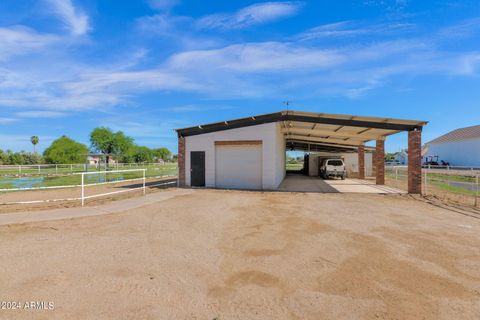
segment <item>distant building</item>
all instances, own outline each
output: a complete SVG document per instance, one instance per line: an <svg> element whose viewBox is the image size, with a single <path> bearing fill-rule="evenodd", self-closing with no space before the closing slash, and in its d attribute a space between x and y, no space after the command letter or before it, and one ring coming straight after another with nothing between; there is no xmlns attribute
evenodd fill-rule
<svg viewBox="0 0 480 320"><path fill-rule="evenodd" d="M408 150L406 149L402 149L401 151L397 153L393 161L401 165L407 165L408 163Z"/></svg>
<svg viewBox="0 0 480 320"><path fill-rule="evenodd" d="M87 158L87 163L91 165L95 165L103 163L105 163L105 156L103 155L88 155ZM109 159L109 164L114 164L118 162L111 157Z"/></svg>
<svg viewBox="0 0 480 320"><path fill-rule="evenodd" d="M452 166L480 167L480 125L467 127L454 130L431 141L425 144L423 153L427 158L429 157L438 158L439 165L442 161L447 162Z"/></svg>

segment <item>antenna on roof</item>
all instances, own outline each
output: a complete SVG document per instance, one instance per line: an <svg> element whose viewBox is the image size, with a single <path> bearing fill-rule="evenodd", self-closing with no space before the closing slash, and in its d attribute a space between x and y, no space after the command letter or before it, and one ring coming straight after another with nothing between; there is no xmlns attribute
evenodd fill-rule
<svg viewBox="0 0 480 320"><path fill-rule="evenodd" d="M292 102L293 101L287 100L282 102L286 107L287 111L289 111L289 107Z"/></svg>

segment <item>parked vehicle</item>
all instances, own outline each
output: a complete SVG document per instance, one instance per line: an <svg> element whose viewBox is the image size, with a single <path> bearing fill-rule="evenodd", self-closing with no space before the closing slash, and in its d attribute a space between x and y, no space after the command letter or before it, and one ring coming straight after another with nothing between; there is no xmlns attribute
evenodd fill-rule
<svg viewBox="0 0 480 320"><path fill-rule="evenodd" d="M327 179L333 177L333 178L340 177L343 181L346 177L346 169L343 159L338 159L326 158L321 160L319 167L319 174L323 179Z"/></svg>
<svg viewBox="0 0 480 320"><path fill-rule="evenodd" d="M439 161L439 156L428 156L426 157L425 158L425 162L422 164L425 166L450 166L450 163L446 161L442 160Z"/></svg>

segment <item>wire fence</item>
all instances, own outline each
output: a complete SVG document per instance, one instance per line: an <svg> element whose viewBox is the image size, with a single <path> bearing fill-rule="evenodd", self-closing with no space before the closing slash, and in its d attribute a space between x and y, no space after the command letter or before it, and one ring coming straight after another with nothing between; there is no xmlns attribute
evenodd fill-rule
<svg viewBox="0 0 480 320"><path fill-rule="evenodd" d="M468 167L436 166L424 166L422 169L422 194L430 196L434 196L443 200L450 201L467 205L480 206L479 189L480 168ZM385 178L388 185L404 190L408 189L408 166L386 166Z"/></svg>

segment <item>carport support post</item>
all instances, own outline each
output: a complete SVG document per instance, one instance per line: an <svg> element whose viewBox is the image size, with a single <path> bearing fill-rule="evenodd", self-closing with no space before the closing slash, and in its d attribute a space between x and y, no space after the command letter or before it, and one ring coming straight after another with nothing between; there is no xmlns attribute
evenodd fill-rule
<svg viewBox="0 0 480 320"><path fill-rule="evenodd" d="M380 140L376 140L375 163L376 167L376 184L379 185L384 185L385 183L385 151L384 147L385 141L384 139L378 139Z"/></svg>
<svg viewBox="0 0 480 320"><path fill-rule="evenodd" d="M180 187L184 187L186 178L185 177L185 138L180 136L178 138L178 186Z"/></svg>
<svg viewBox="0 0 480 320"><path fill-rule="evenodd" d="M358 146L358 163L359 173L358 178L361 179L365 179L365 148L363 144Z"/></svg>
<svg viewBox="0 0 480 320"><path fill-rule="evenodd" d="M422 190L422 171L421 162L422 158L421 153L421 137L422 131L418 128L408 132L408 193L415 194L421 194Z"/></svg>

